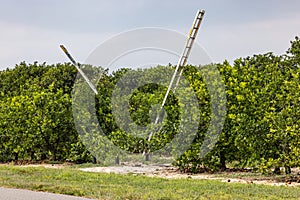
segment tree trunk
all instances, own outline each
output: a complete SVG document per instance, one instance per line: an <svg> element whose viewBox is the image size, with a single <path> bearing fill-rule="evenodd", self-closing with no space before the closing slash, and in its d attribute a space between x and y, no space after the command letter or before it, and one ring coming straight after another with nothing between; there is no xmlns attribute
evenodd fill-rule
<svg viewBox="0 0 300 200"><path fill-rule="evenodd" d="M226 161L225 152L221 150L220 153L220 168L219 166L220 171L225 171L227 169L226 165Z"/></svg>
<svg viewBox="0 0 300 200"><path fill-rule="evenodd" d="M291 174L291 167L289 166L285 166L285 173L287 174Z"/></svg>
<svg viewBox="0 0 300 200"><path fill-rule="evenodd" d="M273 172L274 174L279 175L281 173L280 168L281 167L275 167L274 171Z"/></svg>
<svg viewBox="0 0 300 200"><path fill-rule="evenodd" d="M118 155L115 159L115 164L118 165L120 164L119 156Z"/></svg>
<svg viewBox="0 0 300 200"><path fill-rule="evenodd" d="M92 156L92 163L95 164L97 163L96 157L94 156Z"/></svg>
<svg viewBox="0 0 300 200"><path fill-rule="evenodd" d="M43 160L41 161L46 160L47 156L46 157L46 153L43 152L41 155L41 160Z"/></svg>
<svg viewBox="0 0 300 200"><path fill-rule="evenodd" d="M145 155L145 160L148 161L150 160L150 156L147 152Z"/></svg>
<svg viewBox="0 0 300 200"><path fill-rule="evenodd" d="M18 153L14 153L14 160L17 161L18 161L18 157L19 157Z"/></svg>

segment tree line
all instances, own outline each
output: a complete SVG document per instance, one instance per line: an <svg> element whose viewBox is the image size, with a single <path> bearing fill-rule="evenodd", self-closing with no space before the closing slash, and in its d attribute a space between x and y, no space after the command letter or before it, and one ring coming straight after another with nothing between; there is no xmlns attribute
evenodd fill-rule
<svg viewBox="0 0 300 200"><path fill-rule="evenodd" d="M228 165L239 167L249 167L265 172L272 170L279 172L281 167L285 168L286 173L290 173L292 167L298 167L300 163L300 112L298 108L300 104L300 76L300 41L297 36L285 54L280 56L269 53L257 55L236 59L232 65L226 61L222 63L203 66L187 66L183 74L196 95L199 106L198 112L201 117L195 138L189 148L172 163L181 169L195 172L202 168L214 171L227 169ZM83 144L76 130L72 114L72 94L77 72L74 66L68 63L51 65L35 63L29 64L23 62L11 69L7 69L0 72L0 113L0 162L6 162L20 160L48 160L82 162L90 162L93 157ZM146 138L138 137L123 131L117 125L112 114L112 105L111 98L116 85L123 75L127 73L135 73L134 69L121 69L111 74L108 70L102 69L102 75L96 86L99 93L96 97L96 105L98 121L107 137L117 146L127 151L141 153L146 149L154 151L168 144L178 131L180 122L180 104L175 94L171 94L165 107L167 114L167 119L161 133L154 136L150 143ZM221 99L219 104L226 104L226 115L222 130L214 147L203 157L199 156L201 148L212 118L223 113L213 112L212 105L212 96L217 97L222 91L218 89L221 85L219 80L212 80L210 84L217 90L213 95L209 90L204 76L214 76L211 71L207 75L202 74L212 67L216 67L224 85L226 99ZM148 84L138 89L128 97L130 103L129 110L132 121L140 125L146 125L150 123L151 113L148 109L154 104L160 103L167 88L157 84ZM144 69L144 71L151 70L151 76L159 76L164 68L174 69L174 66L159 66L154 69ZM86 69L93 68L87 65ZM101 163L101 159L96 160Z"/></svg>

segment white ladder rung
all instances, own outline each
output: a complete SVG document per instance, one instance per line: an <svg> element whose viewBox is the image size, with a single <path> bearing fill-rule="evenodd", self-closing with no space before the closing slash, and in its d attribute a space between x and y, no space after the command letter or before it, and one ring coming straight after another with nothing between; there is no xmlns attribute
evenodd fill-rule
<svg viewBox="0 0 300 200"><path fill-rule="evenodd" d="M195 17L192 27L188 35L188 38L186 42L185 47L182 53L177 65L175 69L175 71L172 77L160 108L160 111L158 111L157 116L155 122L155 126L159 120L159 115L165 104L168 96L171 89L173 89L173 92L175 92L183 72L184 66L185 66L193 44L201 24L205 11L203 10L200 11L198 10ZM152 137L154 133L154 131L152 131L148 137L148 142L150 142ZM174 89L173 86L173 82L177 76L177 80ZM177 74L180 67L180 71L178 75ZM146 150L144 150L143 154L145 154ZM150 151L149 148L147 151Z"/></svg>

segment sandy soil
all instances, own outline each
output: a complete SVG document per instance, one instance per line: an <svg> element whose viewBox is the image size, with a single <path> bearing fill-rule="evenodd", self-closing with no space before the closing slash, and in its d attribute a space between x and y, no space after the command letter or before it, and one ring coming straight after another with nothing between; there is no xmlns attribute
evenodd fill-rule
<svg viewBox="0 0 300 200"><path fill-rule="evenodd" d="M128 165L124 165L118 166L103 167L81 168L80 170L88 172L109 173L125 174L142 175L152 177L158 177L170 179L188 178L193 179L219 180L223 182L232 183L256 184L261 184L277 186L300 186L300 181L292 181L288 180L279 182L271 179L272 178L263 178L263 176L259 178L255 177L236 178L226 178L226 174L230 177L230 174L228 173L217 174L209 174L205 173L197 174L182 173L175 168L169 165L144 165L140 164L136 165ZM235 172L230 172L233 173Z"/></svg>
<svg viewBox="0 0 300 200"><path fill-rule="evenodd" d="M273 177L258 176L253 176L246 174L249 172L237 172L242 175L241 178L230 178L237 173L233 172L226 172L213 174L205 173L194 174L188 173L182 173L176 168L168 164L154 165L135 164L129 163L123 163L119 166L97 167L80 168L78 169L87 172L106 173L127 174L138 175L142 175L150 177L157 177L169 179L181 179L179 178L187 179L196 179L217 180L228 183L233 183L256 184L262 184L275 186L279 186L300 187L300 169L293 169L293 178L285 180L277 180ZM28 164L20 166L27 167L37 167L54 168L58 169L63 168L70 166L69 164Z"/></svg>

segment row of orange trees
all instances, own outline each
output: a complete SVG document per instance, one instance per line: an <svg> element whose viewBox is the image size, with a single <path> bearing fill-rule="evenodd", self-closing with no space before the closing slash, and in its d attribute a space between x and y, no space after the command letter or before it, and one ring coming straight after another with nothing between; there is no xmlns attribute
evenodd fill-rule
<svg viewBox="0 0 300 200"><path fill-rule="evenodd" d="M0 86L1 90L0 99L0 162L6 162L20 160L70 160L79 161L83 159L85 161L89 156L79 139L73 123L70 96L75 78L76 74L76 70L71 65L67 64L48 65L35 63L29 65L25 63L21 63L14 68L5 70L0 72Z"/></svg>
<svg viewBox="0 0 300 200"><path fill-rule="evenodd" d="M226 87L227 105L227 117L220 138L213 151L203 159L198 158L196 151L189 151L176 162L179 167L195 170L200 166L216 170L226 168L226 164L230 163L240 167L250 166L265 172L274 169L278 172L281 167L285 167L286 173L290 173L291 167L299 166L300 162L299 156L300 150L300 133L299 129L300 121L300 114L299 110L300 100L300 95L299 91L300 87L300 42L297 36L295 41L291 42L291 47L284 56L276 56L271 53L260 55L256 55L242 59L236 59L232 67L228 62L217 65L221 74Z"/></svg>
<svg viewBox="0 0 300 200"><path fill-rule="evenodd" d="M198 110L200 117L196 136L190 146L174 163L182 169L196 171L201 167L213 170L225 169L228 165L242 167L250 167L265 171L282 167L289 173L291 167L299 166L300 140L299 130L300 116L298 109L300 102L299 85L300 40L296 37L285 55L277 56L271 53L238 59L231 65L226 61L221 64L202 66L188 66L183 75L193 89L200 106ZM83 162L90 161L91 156L78 137L73 120L71 92L75 82L76 69L68 64L47 65L35 63L30 65L22 63L14 68L0 72L0 106L0 161L23 160L67 160ZM110 74L106 70L102 70L103 74L97 85L98 93L96 106L98 119L105 134L115 145L127 151L139 153L146 149L154 151L168 144L178 131L180 124L180 104L175 94L171 94L165 107L167 114L167 119L162 133L154 136L150 143L144 138L137 137L123 131L118 127L112 114L111 98L117 82L126 73L134 73L134 70L122 69ZM160 102L167 88L156 84L149 84L135 90L128 98L130 102L128 107L133 123L144 126L151 123L151 106ZM220 99L219 104L225 104L227 110L223 127L216 143L204 158L198 155L206 144L204 139L210 126L211 119L218 115L223 115L218 110L213 112L212 105L216 106L211 97L221 96L223 84L224 88L226 99ZM211 72L205 75L201 73L215 66L221 78L212 80L207 86L207 78L216 76ZM144 69L151 72L151 76L161 76L165 67L160 66L154 69ZM215 93L211 95L210 86L215 88ZM216 129L221 128L220 124L214 123ZM137 75L136 79L142 78Z"/></svg>

